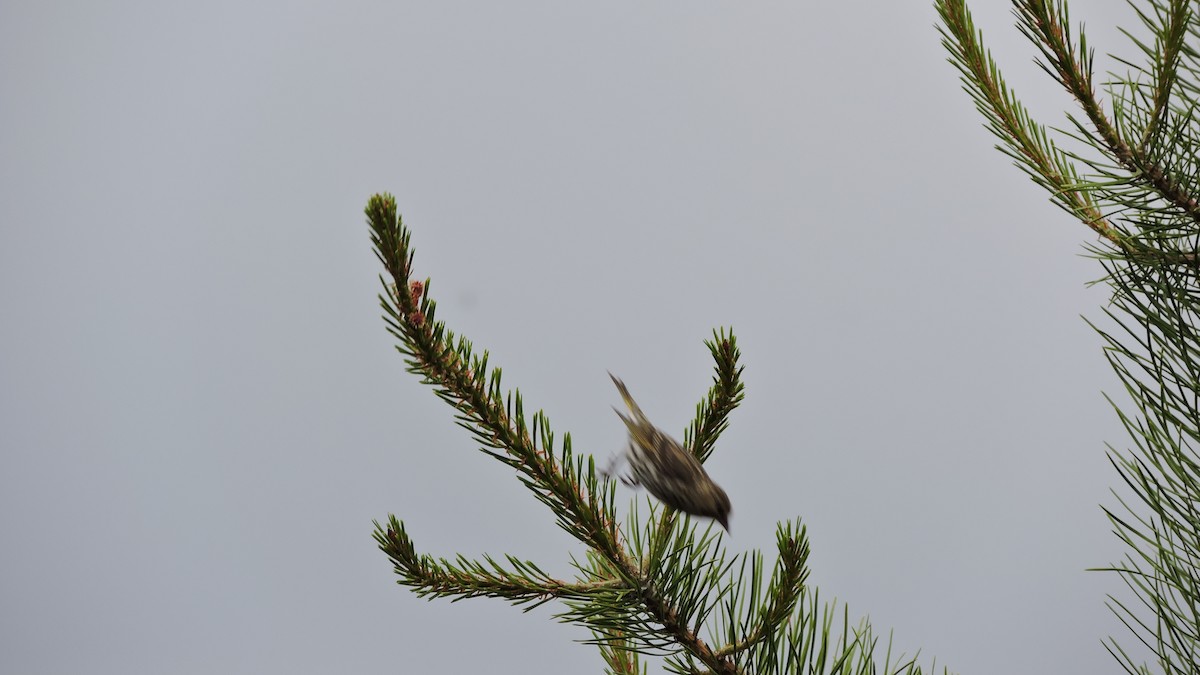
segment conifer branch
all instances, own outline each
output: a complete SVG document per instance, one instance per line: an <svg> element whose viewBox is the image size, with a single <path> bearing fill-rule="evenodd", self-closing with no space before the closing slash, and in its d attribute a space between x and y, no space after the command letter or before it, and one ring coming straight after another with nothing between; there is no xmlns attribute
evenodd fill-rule
<svg viewBox="0 0 1200 675"><path fill-rule="evenodd" d="M1142 607L1110 597L1110 607L1141 643L1152 650L1163 672L1196 674L1200 655L1200 414L1200 127L1195 113L1200 106L1200 53L1193 42L1200 34L1196 4L1190 0L1146 0L1152 11L1134 10L1155 39L1144 42L1125 32L1145 58L1145 66L1114 56L1133 72L1108 84L1112 108L1102 107L1094 85L1093 54L1081 29L1073 36L1064 0L1013 0L1019 28L1041 53L1040 66L1067 90L1083 111L1082 119L1067 115L1075 130L1061 133L1098 155L1060 151L1011 95L972 24L963 0L938 0L943 40L968 92L1009 155L1038 183L1050 190L1054 200L1106 239L1112 250L1090 249L1100 260L1114 294L1106 313L1116 330L1093 327L1105 342L1105 354L1137 412L1128 414L1110 399L1134 446L1128 453L1110 448L1109 459L1135 500L1116 497L1125 514L1104 510L1128 552L1123 562L1103 569L1117 571ZM1147 673L1111 638L1106 647L1129 673ZM1076 161L1091 174L1081 179Z"/></svg>
<svg viewBox="0 0 1200 675"><path fill-rule="evenodd" d="M526 424L521 394L502 395L500 370L487 374L488 354L474 358L471 343L460 337L456 344L453 333L435 319L436 304L428 298L428 283L411 280L412 253L408 229L403 227L392 195L376 195L370 199L366 210L377 255L392 281L384 287L398 290L379 296L389 331L400 341L398 348L407 358L409 370L422 376L426 383L434 384L438 395L455 408L460 425L469 430L491 455L516 469L529 489L558 515L559 525L585 543L615 559L622 556L612 507L613 489L600 489L592 463L573 459L568 435L560 457L555 457L548 419L540 412L535 414L531 425Z"/></svg>
<svg viewBox="0 0 1200 675"><path fill-rule="evenodd" d="M390 515L386 525L376 524L374 539L391 561L400 583L422 597L497 597L529 610L555 599L566 607L556 617L589 627L610 673L638 673L645 669L637 656L642 653L666 654L668 666L680 672L747 673L778 669L777 658L808 672L834 672L849 662L873 670L875 643L844 633L839 643L831 638L832 608L817 609L815 593L806 597L808 543L803 529L789 523L778 531L779 558L766 590L761 589L761 554L728 558L711 523L702 532L691 517L652 503L648 522L639 521L635 507L626 537L614 513L615 481L599 480L592 458L575 456L569 435L564 435L557 452L549 419L540 410L527 420L519 391L503 392L499 368L489 369L489 354L476 355L471 342L447 329L436 317L436 304L429 296L429 280L413 280L410 235L400 219L393 196L372 196L366 210L376 254L386 269L380 299L386 324L409 368L455 409L455 420L481 444L481 451L513 468L524 485L554 512L559 525L589 547L584 560L573 561L580 578L569 581L547 575L538 564L514 556L446 559L418 553L402 522ZM719 330L707 344L715 360L714 381L689 428L687 446L700 460L707 459L743 395L739 355L733 331ZM716 648L702 634L717 609L724 613L722 627L714 632L727 642ZM916 673L911 662L901 670Z"/></svg>
<svg viewBox="0 0 1200 675"><path fill-rule="evenodd" d="M786 527L781 526L777 533L778 559L767 592L767 605L756 613L755 622L752 628L743 628L741 639L726 645L717 650L717 654L723 656L742 652L764 641L774 639L774 632L781 628L793 612L803 592L808 573L807 563L809 548L804 528L796 535L790 525Z"/></svg>
<svg viewBox="0 0 1200 675"><path fill-rule="evenodd" d="M411 587L419 597L450 597L457 599L476 597L495 597L508 600L517 606L526 605L526 612L552 599L582 598L620 586L621 582L615 579L580 583L571 583L552 578L533 563L506 556L511 569L506 569L489 556L485 556L483 564L458 556L455 562L418 554L402 523L391 517L386 530L377 523L375 537L380 547L392 559L396 573L401 576L403 584Z"/></svg>
<svg viewBox="0 0 1200 675"><path fill-rule="evenodd" d="M1149 159L1141 144L1129 144L1105 113L1096 96L1093 81L1092 56L1080 29L1080 46L1076 49L1069 27L1065 3L1052 4L1042 0L1026 0L1016 5L1021 29L1039 48L1048 63L1042 63L1043 68L1058 80L1078 103L1102 141L1101 147L1129 171L1131 180L1145 180L1162 197L1190 215L1194 222L1200 222L1200 204L1194 195L1188 194L1166 168ZM1190 3L1185 0L1175 0L1161 33L1167 37L1154 53L1153 108L1138 140L1158 138L1157 130L1161 128L1170 112L1169 103L1178 63L1191 14Z"/></svg>
<svg viewBox="0 0 1200 675"><path fill-rule="evenodd" d="M951 63L961 72L964 90L974 99L977 108L987 121L989 127L1002 142L1001 151L1014 159L1019 167L1037 183L1046 187L1061 206L1084 222L1098 234L1119 247L1127 246L1122 236L1085 192L1071 189L1080 182L1065 153L1050 139L1045 127L1032 121L1027 111L1005 83L990 53L982 44L982 33L977 30L964 0L940 0L937 4L942 21L938 28L943 37L942 43L951 54Z"/></svg>
<svg viewBox="0 0 1200 675"><path fill-rule="evenodd" d="M685 433L684 446L690 449L702 463L712 454L718 436L728 427L728 417L744 399L744 386L740 379L745 366L739 365L740 355L735 337L731 330L727 336L725 329L713 333L713 339L705 341L717 365L713 383L704 401L698 404L696 417Z"/></svg>
<svg viewBox="0 0 1200 675"><path fill-rule="evenodd" d="M1200 201L1163 162L1155 159L1163 140L1170 137L1163 129L1179 131L1190 123L1191 111L1179 122L1170 119L1170 95L1191 16L1187 0L1174 0L1164 33L1169 36L1161 50L1146 50L1155 57L1153 96L1154 109L1140 129L1131 131L1137 142L1128 142L1119 125L1109 120L1093 90L1092 55L1081 32L1077 48L1068 26L1065 3L1052 4L1041 0L1017 0L1016 11L1022 32L1034 42L1043 55L1042 69L1056 78L1079 103L1094 132L1068 115L1080 134L1073 137L1098 149L1126 172L1118 176L1097 162L1059 150L1042 126L1034 122L1004 84L972 23L964 0L938 0L943 20L943 42L952 53L952 61L963 74L964 87L976 100L977 108L990 119L989 127L1003 142L1001 149L1036 181L1050 190L1054 200L1110 242L1127 260L1148 265L1180 265L1194 270L1200 268L1200 257L1194 244L1184 249L1164 246L1160 228L1135 227L1131 230L1113 224L1103 205L1107 201L1115 206L1113 213L1143 212L1146 190L1182 209L1194 223L1200 216ZM1081 179L1071 160L1077 158L1103 175L1098 182ZM1144 219L1156 220L1157 206ZM1120 119L1127 119L1128 111L1117 110ZM1131 214L1121 220L1136 221ZM1137 89L1140 85L1128 82L1130 88Z"/></svg>
<svg viewBox="0 0 1200 675"><path fill-rule="evenodd" d="M687 616L621 546L611 504L612 490L600 490L592 462L572 461L568 437L560 460L552 454L553 438L545 415L536 413L531 428L525 425L520 393L502 399L498 370L485 385L487 357L473 358L472 345L461 337L455 344L453 334L435 319L436 304L428 297L428 282L411 281L412 252L409 232L402 225L393 196L375 195L366 210L377 255L392 281L383 284L392 292L379 296L389 330L398 339L410 369L438 388L436 393L455 408L460 424L472 432L490 454L518 470L524 483L559 515L559 524L604 556L618 577L595 585L572 585L534 574L534 583L497 568L490 570L462 559L456 565L417 555L400 522L393 520L386 532L377 526L376 538L408 585L423 595L470 597L484 595L505 597L518 604L604 591L636 589L644 612L660 626L656 631L671 638L717 672L736 673L727 661L717 657L686 620ZM733 337L720 334L723 342L711 348L727 359L718 380L727 396L709 392L720 419L708 427L706 439L710 446L726 424L724 418L736 405L741 390ZM509 558L519 572L529 573L537 567Z"/></svg>

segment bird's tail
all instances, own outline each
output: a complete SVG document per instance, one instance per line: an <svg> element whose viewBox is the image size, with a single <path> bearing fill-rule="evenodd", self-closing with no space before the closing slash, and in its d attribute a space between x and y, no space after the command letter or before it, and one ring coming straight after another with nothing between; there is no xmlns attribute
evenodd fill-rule
<svg viewBox="0 0 1200 675"><path fill-rule="evenodd" d="M632 430L641 424L649 424L648 420L638 405L634 400L624 383L610 372L609 374L628 408L633 413L634 419L630 419L619 410L616 410L618 414Z"/></svg>

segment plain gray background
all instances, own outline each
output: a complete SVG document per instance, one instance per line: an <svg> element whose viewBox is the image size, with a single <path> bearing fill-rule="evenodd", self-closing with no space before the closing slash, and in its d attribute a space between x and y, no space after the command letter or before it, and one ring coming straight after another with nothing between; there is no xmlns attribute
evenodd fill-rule
<svg viewBox="0 0 1200 675"><path fill-rule="evenodd" d="M525 615L500 601L424 602L400 587L371 538L371 521L396 512L423 550L438 555L517 554L564 576L575 545L504 467L480 454L445 405L405 372L379 317L377 273L361 211L371 192L393 191L414 234L417 275L431 276L441 318L473 340L580 451L606 462L624 442L606 369L622 376L655 422L681 435L712 375L704 340L716 326L733 325L745 355L747 395L709 466L734 500L732 551L773 547L775 522L802 516L812 538L812 583L895 637L896 647L964 673L1119 672L1100 640L1123 631L1103 606L1118 577L1085 571L1122 555L1100 509L1116 480L1103 444L1129 445L1101 391L1120 391L1082 314L1096 319L1106 298L1097 264L1079 255L1092 237L998 153L940 46L931 3L508 2L481 3L4 3L0 8L0 406L0 672L14 673L600 672L601 662L583 630L553 622L551 605ZM1068 98L1033 65L1033 50L1013 28L1007 3L975 1L976 18L1011 82L1041 120L1061 126ZM1099 51L1132 52L1114 26L1134 24L1120 0L1071 3Z"/></svg>

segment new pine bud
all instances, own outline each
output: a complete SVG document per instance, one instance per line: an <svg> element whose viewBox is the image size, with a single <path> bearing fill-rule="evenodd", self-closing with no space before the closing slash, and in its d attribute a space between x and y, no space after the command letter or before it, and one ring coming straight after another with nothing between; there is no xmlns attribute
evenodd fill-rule
<svg viewBox="0 0 1200 675"><path fill-rule="evenodd" d="M629 444L626 454L632 476L621 480L629 486L642 485L662 503L688 514L713 518L729 531L730 500L724 490L712 481L701 463L679 443L651 424L633 399L623 382L609 373L629 410L630 417L614 408L629 430Z"/></svg>

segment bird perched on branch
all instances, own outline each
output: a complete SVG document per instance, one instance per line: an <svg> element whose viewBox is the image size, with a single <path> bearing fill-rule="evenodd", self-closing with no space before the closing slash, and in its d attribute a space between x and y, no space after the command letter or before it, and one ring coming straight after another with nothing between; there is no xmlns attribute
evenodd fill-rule
<svg viewBox="0 0 1200 675"><path fill-rule="evenodd" d="M631 417L614 408L629 430L629 443L625 456L630 466L632 476L620 478L628 486L642 485L657 499L668 506L688 514L713 518L728 532L731 503L725 491L712 481L701 463L678 442L650 423L630 394L624 382L609 373L630 412Z"/></svg>

